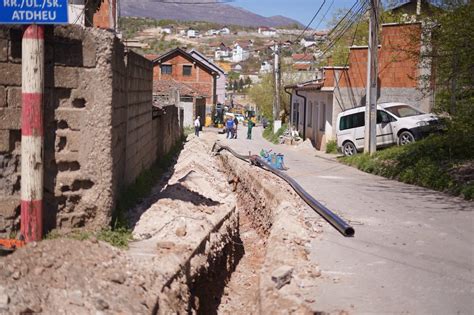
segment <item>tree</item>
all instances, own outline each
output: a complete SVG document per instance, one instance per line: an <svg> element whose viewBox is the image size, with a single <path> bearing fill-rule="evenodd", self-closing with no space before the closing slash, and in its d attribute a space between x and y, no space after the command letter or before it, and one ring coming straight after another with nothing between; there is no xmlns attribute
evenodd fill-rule
<svg viewBox="0 0 474 315"><path fill-rule="evenodd" d="M244 81L242 77L241 77L238 84L239 90L243 90L244 86Z"/></svg>
<svg viewBox="0 0 474 315"><path fill-rule="evenodd" d="M238 82L239 81L235 80L233 82L233 88L234 92L237 91L238 91L239 87Z"/></svg>
<svg viewBox="0 0 474 315"><path fill-rule="evenodd" d="M250 77L248 75L245 80L245 86L246 84L249 89L252 83L252 81Z"/></svg>

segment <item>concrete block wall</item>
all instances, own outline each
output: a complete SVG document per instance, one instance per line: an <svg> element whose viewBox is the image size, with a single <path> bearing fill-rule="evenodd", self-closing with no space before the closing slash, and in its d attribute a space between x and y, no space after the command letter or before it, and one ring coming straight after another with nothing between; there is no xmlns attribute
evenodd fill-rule
<svg viewBox="0 0 474 315"><path fill-rule="evenodd" d="M62 229L78 228L99 229L109 224L120 189L128 183L133 181L139 173L134 166L148 167L158 155L161 138L177 139L181 131L178 117L171 119L171 114L162 119L170 122L168 128L153 128L151 113L152 100L152 66L141 56L130 54L126 56L123 44L110 32L93 28L84 28L72 26L46 27L44 122L45 126L44 164L44 226L46 231L56 227ZM21 131L20 119L21 109L21 28L0 26L0 237L5 237L19 230L19 215ZM128 130L133 132L138 129L142 137L134 141L127 141ZM137 152L128 156L126 152Z"/></svg>
<svg viewBox="0 0 474 315"><path fill-rule="evenodd" d="M127 98L128 102L127 115L127 131L125 181L128 185L144 170L149 169L157 157L156 141L152 134L152 93L149 92L153 89L153 72L149 70L153 68L152 62L145 58L132 52L128 52L127 57Z"/></svg>

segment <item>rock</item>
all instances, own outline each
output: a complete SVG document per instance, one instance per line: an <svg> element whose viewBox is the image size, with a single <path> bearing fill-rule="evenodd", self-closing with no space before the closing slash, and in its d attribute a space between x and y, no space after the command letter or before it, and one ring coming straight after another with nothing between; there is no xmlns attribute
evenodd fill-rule
<svg viewBox="0 0 474 315"><path fill-rule="evenodd" d="M160 241L159 243L158 241L156 245L157 249L167 249L167 250L171 249L175 247L175 243L170 241Z"/></svg>
<svg viewBox="0 0 474 315"><path fill-rule="evenodd" d="M13 271L12 277L15 281L16 280L20 279L21 275L19 271L15 271L14 273Z"/></svg>
<svg viewBox="0 0 474 315"><path fill-rule="evenodd" d="M90 238L90 242L96 244L98 243L98 241L97 237L93 236Z"/></svg>
<svg viewBox="0 0 474 315"><path fill-rule="evenodd" d="M201 209L201 211L207 214L212 214L216 211L213 208L209 207L205 207Z"/></svg>
<svg viewBox="0 0 474 315"><path fill-rule="evenodd" d="M42 274L44 270L42 267L35 267L33 270L34 275L38 276Z"/></svg>
<svg viewBox="0 0 474 315"><path fill-rule="evenodd" d="M2 286L0 286L0 309L4 308L8 305L10 301L10 297L9 296L5 291L6 291L4 287Z"/></svg>
<svg viewBox="0 0 474 315"><path fill-rule="evenodd" d="M178 227L175 232L178 237L182 237L186 236L187 232L186 227L186 225L182 225Z"/></svg>
<svg viewBox="0 0 474 315"><path fill-rule="evenodd" d="M126 280L125 276L122 274L117 273L113 273L109 276L109 280L112 282L120 284L123 284Z"/></svg>
<svg viewBox="0 0 474 315"><path fill-rule="evenodd" d="M292 275L294 268L289 266L284 265L273 271L272 275L272 279L276 284L276 288L279 289L283 287L285 285L290 283L291 281Z"/></svg>
<svg viewBox="0 0 474 315"><path fill-rule="evenodd" d="M97 310L101 311L109 309L109 304L107 302L100 298L99 298L94 301L94 304Z"/></svg>
<svg viewBox="0 0 474 315"><path fill-rule="evenodd" d="M83 306L84 305L83 300L83 295L81 291L79 290L75 290L68 293L69 301L69 303L75 305L79 306Z"/></svg>

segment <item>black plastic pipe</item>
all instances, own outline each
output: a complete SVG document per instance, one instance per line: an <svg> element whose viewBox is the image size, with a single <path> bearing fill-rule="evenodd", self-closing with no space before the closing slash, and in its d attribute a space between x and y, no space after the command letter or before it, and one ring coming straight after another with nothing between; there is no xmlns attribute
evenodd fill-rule
<svg viewBox="0 0 474 315"><path fill-rule="evenodd" d="M355 232L354 228L349 225L342 219L318 201L307 192L291 177L279 170L274 168L259 156L255 156L256 164L262 168L270 171L284 180L285 180L306 203L342 234L347 237L351 237L354 236ZM246 162L250 162L251 156L247 156L239 154L227 146L221 144L216 142L213 147L213 151L219 152L224 149L228 151L236 157ZM217 146L219 149L215 150Z"/></svg>

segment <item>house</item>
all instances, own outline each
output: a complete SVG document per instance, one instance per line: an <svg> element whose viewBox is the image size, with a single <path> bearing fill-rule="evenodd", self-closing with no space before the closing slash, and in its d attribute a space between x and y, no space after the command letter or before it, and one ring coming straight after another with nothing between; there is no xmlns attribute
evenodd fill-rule
<svg viewBox="0 0 474 315"><path fill-rule="evenodd" d="M199 33L200 32L194 29L190 28L186 31L186 37L190 38L194 38L198 37Z"/></svg>
<svg viewBox="0 0 474 315"><path fill-rule="evenodd" d="M214 51L214 59L217 60L230 60L230 59L232 55L232 50L231 48L226 46L224 43L219 43L221 44L217 46Z"/></svg>
<svg viewBox="0 0 474 315"><path fill-rule="evenodd" d="M308 37L303 37L300 41L300 45L307 48L308 47L310 47L316 45L316 39L315 41L314 37L306 36Z"/></svg>
<svg viewBox="0 0 474 315"><path fill-rule="evenodd" d="M172 34L174 30L174 27L172 26L165 26L161 28L161 32L165 34Z"/></svg>
<svg viewBox="0 0 474 315"><path fill-rule="evenodd" d="M242 67L241 65L237 63L236 65L235 63L232 67L232 71L238 73L240 73L242 71Z"/></svg>
<svg viewBox="0 0 474 315"><path fill-rule="evenodd" d="M313 70L313 66L315 59L315 58L313 54L300 54L296 53L291 55L293 65L292 66L294 70L299 71L308 71Z"/></svg>
<svg viewBox="0 0 474 315"><path fill-rule="evenodd" d="M208 36L214 36L219 35L219 33L220 31L215 29L211 29L207 31L206 34Z"/></svg>
<svg viewBox="0 0 474 315"><path fill-rule="evenodd" d="M269 61L263 61L261 64L259 72L259 74L265 74L269 73L273 71L273 64Z"/></svg>
<svg viewBox="0 0 474 315"><path fill-rule="evenodd" d="M237 42L233 45L232 54L232 62L237 63L246 60L250 57L250 53L248 49L248 43L246 44Z"/></svg>
<svg viewBox="0 0 474 315"><path fill-rule="evenodd" d="M225 26L219 30L219 33L222 35L229 35L231 34L231 30L226 26Z"/></svg>
<svg viewBox="0 0 474 315"><path fill-rule="evenodd" d="M220 73L213 67L178 47L169 51L153 60L154 70L153 82L165 80L174 80L178 82L186 84L199 92L202 97L205 98L205 115L200 115L204 122L206 116L210 117L213 107L217 102L217 80Z"/></svg>
<svg viewBox="0 0 474 315"><path fill-rule="evenodd" d="M153 105L157 107L163 107L163 105L174 104L178 104L178 107L182 108L184 113L183 122L183 127L192 127L195 117L200 116L201 118L201 123L205 123L206 101L205 96L199 91L187 84L171 79L168 80L162 80L154 81L153 86Z"/></svg>
<svg viewBox="0 0 474 315"><path fill-rule="evenodd" d="M215 88L217 97L217 103L225 103L225 94L226 90L225 88L227 77L227 73L220 67L216 64L210 60L204 55L195 49L193 47L188 53L208 66L213 69L217 72L216 84Z"/></svg>
<svg viewBox="0 0 474 315"><path fill-rule="evenodd" d="M367 60L367 46L354 46L350 48L348 67L324 67L318 79L286 86L285 90L291 94L291 102L290 124L306 139L310 139L318 150L325 150L327 142L336 138L336 130L335 125L337 116L340 112L354 107L365 106L366 102ZM387 102L394 101L408 103L424 111L430 111L433 101L431 95L426 95L418 89L420 83L417 78L421 75L430 75L430 70L419 63L418 57L407 52L407 48L414 48L412 39L414 35L421 39L421 23L411 23L409 24L382 24L381 35L381 45L379 49L378 70L378 102ZM416 44L417 50L420 51L420 44Z"/></svg>
<svg viewBox="0 0 474 315"><path fill-rule="evenodd" d="M92 20L95 27L113 30L118 32L118 24L119 12L118 0L103 0L99 3L100 7L98 11L93 11L93 19L90 19L86 13L85 21ZM86 6L89 2L93 3L98 1L86 1ZM79 1L71 1L76 3Z"/></svg>
<svg viewBox="0 0 474 315"><path fill-rule="evenodd" d="M276 29L270 27L262 26L258 28L258 33L264 36L271 37L273 37L277 35L277 33Z"/></svg>

